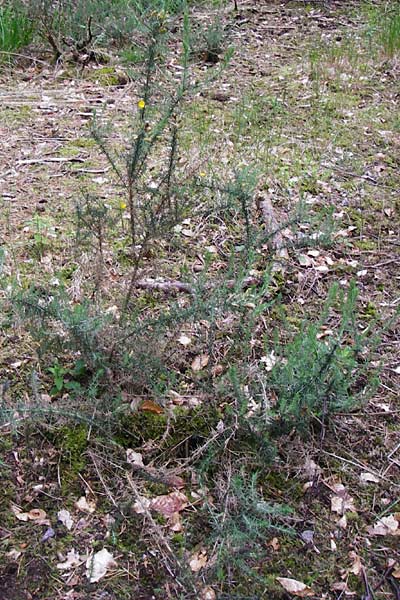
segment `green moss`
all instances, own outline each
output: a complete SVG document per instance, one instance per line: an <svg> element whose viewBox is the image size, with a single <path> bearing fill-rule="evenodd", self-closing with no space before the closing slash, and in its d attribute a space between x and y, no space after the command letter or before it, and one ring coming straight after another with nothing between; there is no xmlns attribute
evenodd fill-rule
<svg viewBox="0 0 400 600"><path fill-rule="evenodd" d="M102 68L91 71L88 78L92 81L95 81L101 85L106 87L111 86L121 85L127 83L128 79L126 75L119 69L112 66L102 67Z"/></svg>
<svg viewBox="0 0 400 600"><path fill-rule="evenodd" d="M86 468L86 461L85 452L88 444L87 437L87 429L85 425L78 425L76 426L67 426L63 427L57 431L54 440L54 445L60 451L61 461L61 472L62 486L64 490L68 490L78 481L78 475Z"/></svg>
<svg viewBox="0 0 400 600"><path fill-rule="evenodd" d="M377 246L375 242L371 240L367 240L363 239L364 240L354 240L353 244L359 249L361 250L370 251L376 250Z"/></svg>
<svg viewBox="0 0 400 600"><path fill-rule="evenodd" d="M378 311L376 307L372 302L368 302L368 303L362 312L364 317L366 318L373 319L377 317L378 315Z"/></svg>
<svg viewBox="0 0 400 600"><path fill-rule="evenodd" d="M186 409L178 406L174 411L172 418L164 414L155 414L143 411L139 411L133 414L123 416L118 424L114 440L125 448L139 446L148 441L159 441L164 437L167 427L169 427L169 434L163 442L167 448L181 447L184 441L187 451L192 447L196 447L199 441L209 436L222 416L220 410L210 407L199 406L194 409Z"/></svg>

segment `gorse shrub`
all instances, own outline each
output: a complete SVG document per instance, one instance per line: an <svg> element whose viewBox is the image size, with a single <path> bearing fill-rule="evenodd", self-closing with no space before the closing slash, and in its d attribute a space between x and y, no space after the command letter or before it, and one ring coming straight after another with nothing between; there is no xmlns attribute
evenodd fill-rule
<svg viewBox="0 0 400 600"><path fill-rule="evenodd" d="M287 506L268 501L263 498L263 487L256 473L249 477L236 472L232 474L229 467L225 478L218 474L215 484L215 499L213 503L207 503L204 509L209 527L209 547L213 553L206 576L211 581L219 580L222 591L228 595L230 590L236 586L239 581L246 581L246 585L252 587L255 582L263 583L262 570L258 569L259 561L265 560L265 542L273 535L286 535L290 537L295 533L290 526L291 509Z"/></svg>
<svg viewBox="0 0 400 600"><path fill-rule="evenodd" d="M174 14L182 11L187 3L183 0L64 0L60 2L54 2L50 0L26 0L24 3L27 13L41 37L51 48L57 60L66 50L84 51L111 44L122 45L132 42L133 35L142 29L142 25L152 13L157 14Z"/></svg>

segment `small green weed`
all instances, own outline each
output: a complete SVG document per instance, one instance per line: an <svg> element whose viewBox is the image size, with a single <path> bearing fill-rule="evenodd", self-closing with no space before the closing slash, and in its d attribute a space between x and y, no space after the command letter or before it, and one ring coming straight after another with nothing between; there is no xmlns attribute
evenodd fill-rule
<svg viewBox="0 0 400 600"><path fill-rule="evenodd" d="M51 374L53 381L53 385L50 391L50 395L60 395L65 392L74 392L79 393L82 388L81 381L87 373L85 362L81 359L78 359L72 367L64 367L57 361L50 367L46 370Z"/></svg>

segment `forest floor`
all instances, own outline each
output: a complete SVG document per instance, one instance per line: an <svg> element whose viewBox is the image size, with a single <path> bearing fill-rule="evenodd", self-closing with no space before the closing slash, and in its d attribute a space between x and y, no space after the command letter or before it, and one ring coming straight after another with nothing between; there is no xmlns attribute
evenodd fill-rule
<svg viewBox="0 0 400 600"><path fill-rule="evenodd" d="M249 218L255 230L282 223L280 264L269 278L267 296L243 296L245 310L253 311L255 301L267 304L250 335L250 373L263 362L267 373L274 368L274 354L265 350L264 339L278 337L278 346L307 320L318 323L320 344L334 335L341 316L329 309L325 323L318 322L333 283L346 292L354 280L358 289L356 329L372 341L368 374L376 372L376 381L363 401L316 420L302 437L293 427L274 439L274 456L263 463L251 443L223 433L234 403L218 386L242 350L228 317L212 332L202 321L179 323L163 349L178 380L151 389L146 377L155 366L144 361L132 377L109 375L125 411L107 435L90 420L95 404L74 364L42 348L22 313L10 306L10 290L65 288L76 306L91 289L90 303L102 302L103 312L116 319L131 267L126 239L125 200L111 166L90 133L94 109L100 122L112 124L112 146L120 156L128 138L128 125L137 111L138 84L114 58L107 64L53 66L37 61L2 71L0 91L0 158L3 327L0 343L1 411L11 417L1 422L0 600L98 600L311 598L380 600L400 597L400 461L399 422L400 335L395 315L400 303L400 174L400 54L386 52L375 20L381 5L341 2L244 2L236 16L228 5L220 16L234 54L223 68L195 59L191 76L203 84L183 103L180 121L182 154L176 169L203 183L205 205L216 181L229 182L239 171L256 180ZM140 269L141 282L132 295L141 312L167 314L173 302L184 308L189 295L171 283L165 292L153 288L154 281L181 282L228 273L232 251L242 252L245 218L238 207L219 220L194 210L172 231L170 239L152 240ZM106 237L100 262L97 249L76 250L75 205L90 195L101 199L115 211L114 232ZM299 249L295 244L291 217L301 206L310 214L316 245ZM256 252L251 274L256 279L277 259L266 242ZM178 41L171 40L164 67L172 77L178 71ZM207 25L218 11L195 9L192 18ZM87 401L82 417L70 398L78 388L79 405ZM318 236L329 228L329 244L318 244ZM219 441L218 453L206 454ZM157 172L157 158L148 173Z"/></svg>

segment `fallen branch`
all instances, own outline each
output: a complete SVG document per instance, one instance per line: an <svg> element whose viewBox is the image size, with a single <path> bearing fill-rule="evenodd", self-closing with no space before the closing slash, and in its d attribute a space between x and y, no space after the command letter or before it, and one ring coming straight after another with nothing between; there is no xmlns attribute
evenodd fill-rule
<svg viewBox="0 0 400 600"><path fill-rule="evenodd" d="M190 294L194 296L195 290L191 285L181 282L174 280L169 280L165 281L150 278L146 279L138 280L134 283L134 286L143 289L157 290L162 291L167 293L174 292L181 292Z"/></svg>
<svg viewBox="0 0 400 600"><path fill-rule="evenodd" d="M174 280L162 280L150 278L135 281L134 286L141 289L154 290L158 290L167 293L175 293L180 292L195 295L196 291L194 287L189 284ZM254 285L260 285L263 281L261 277L246 277L241 283L241 288L245 289ZM229 289L232 289L237 286L237 281L233 280L228 280L225 282L220 282L219 285L223 285ZM214 288L217 284L210 283L204 287L210 289Z"/></svg>
<svg viewBox="0 0 400 600"><path fill-rule="evenodd" d="M78 157L42 157L44 158L30 159L25 159L17 161L17 166L36 164L53 163L77 162L84 163L85 159Z"/></svg>

